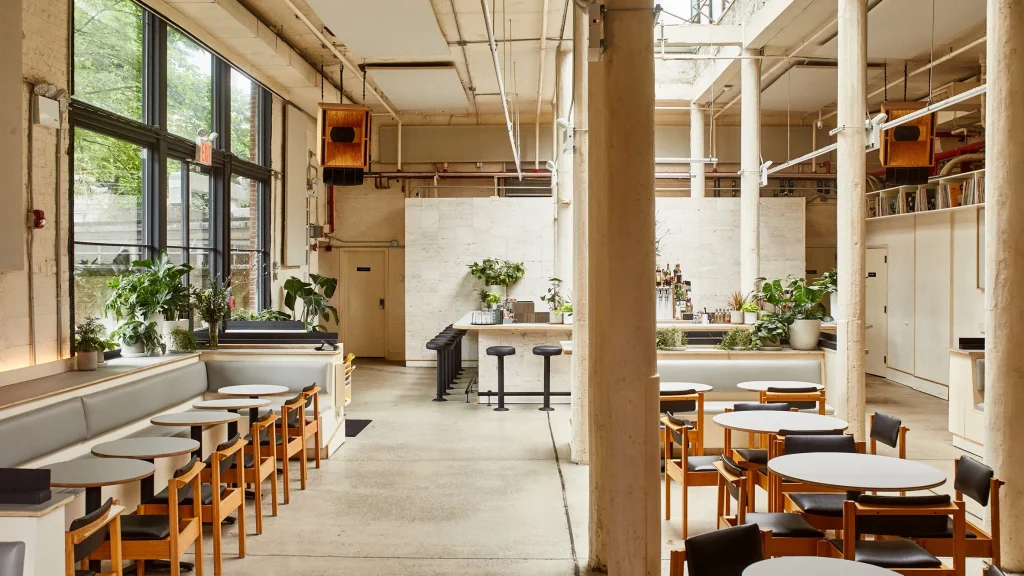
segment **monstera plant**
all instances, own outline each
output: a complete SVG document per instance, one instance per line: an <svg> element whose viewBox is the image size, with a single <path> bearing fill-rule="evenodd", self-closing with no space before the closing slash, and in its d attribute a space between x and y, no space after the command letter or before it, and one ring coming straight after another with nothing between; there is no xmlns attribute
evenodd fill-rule
<svg viewBox="0 0 1024 576"><path fill-rule="evenodd" d="M310 273L310 283L293 276L284 283L285 297L285 307L291 311L293 321L297 319L302 321L307 331L316 332L327 332L327 327L319 323L321 319L326 322L331 321L332 316L335 323L339 322L337 309L329 304L329 300L334 294L337 288L337 279ZM302 301L301 314L297 309L297 304Z"/></svg>

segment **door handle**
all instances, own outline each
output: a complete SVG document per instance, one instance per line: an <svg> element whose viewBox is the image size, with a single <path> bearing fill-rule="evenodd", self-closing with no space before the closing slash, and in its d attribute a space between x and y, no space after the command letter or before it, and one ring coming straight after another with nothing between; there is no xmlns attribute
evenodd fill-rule
<svg viewBox="0 0 1024 576"><path fill-rule="evenodd" d="M385 310L385 299L381 298L379 301L379 308L383 310L384 308Z"/></svg>

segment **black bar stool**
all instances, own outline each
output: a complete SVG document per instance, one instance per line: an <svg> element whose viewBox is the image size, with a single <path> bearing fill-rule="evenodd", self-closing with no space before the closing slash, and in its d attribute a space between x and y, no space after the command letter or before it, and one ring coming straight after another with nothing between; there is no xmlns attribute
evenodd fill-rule
<svg viewBox="0 0 1024 576"><path fill-rule="evenodd" d="M543 356L544 358L544 378L543 401L543 406L538 410L545 411L552 411L555 409L550 406L550 360L552 356L557 356L562 354L562 347L555 345L540 345L533 348L533 354Z"/></svg>
<svg viewBox="0 0 1024 576"><path fill-rule="evenodd" d="M504 357L516 354L515 348L510 346L491 346L486 349L486 355L497 356L498 384L498 406L494 411L509 411L504 405Z"/></svg>
<svg viewBox="0 0 1024 576"><path fill-rule="evenodd" d="M454 346L454 339L452 335L443 332L426 344L427 349L436 352L437 356L436 381L436 397L432 400L435 402L443 402L448 400L444 397L447 392L447 363L448 350Z"/></svg>

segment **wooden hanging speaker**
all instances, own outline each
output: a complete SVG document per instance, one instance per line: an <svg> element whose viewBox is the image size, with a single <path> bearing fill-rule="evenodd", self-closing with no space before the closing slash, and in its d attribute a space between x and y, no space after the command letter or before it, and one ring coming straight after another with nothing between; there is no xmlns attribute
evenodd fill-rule
<svg viewBox="0 0 1024 576"><path fill-rule="evenodd" d="M935 146L935 114L930 114L883 132L880 144L880 160L886 171L886 185L911 185L927 183L930 171L934 164ZM884 102L880 110L887 115L889 122L926 107L927 102Z"/></svg>
<svg viewBox="0 0 1024 576"><path fill-rule="evenodd" d="M317 151L317 158L322 170L322 179L325 185L344 186L362 185L365 172L369 170L370 158L371 110L365 106L346 104L319 103L318 123L319 145Z"/></svg>

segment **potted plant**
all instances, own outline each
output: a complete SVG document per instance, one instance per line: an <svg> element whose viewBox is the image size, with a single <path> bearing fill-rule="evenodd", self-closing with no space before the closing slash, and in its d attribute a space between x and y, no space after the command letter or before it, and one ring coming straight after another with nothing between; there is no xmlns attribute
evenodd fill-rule
<svg viewBox="0 0 1024 576"><path fill-rule="evenodd" d="M758 318L759 309L756 302L752 301L746 301L741 307L742 314L743 316L742 323L748 325L752 325L757 322Z"/></svg>
<svg viewBox="0 0 1024 576"><path fill-rule="evenodd" d="M328 332L327 327L319 323L321 319L328 322L333 318L336 324L340 323L337 309L329 304L329 300L335 293L338 281L334 278L310 273L310 283L293 276L284 283L285 297L285 307L291 311L292 319L297 319L302 321L307 331L312 332ZM302 312L299 316L296 307L300 300L302 304Z"/></svg>
<svg viewBox="0 0 1024 576"><path fill-rule="evenodd" d="M828 293L829 305L829 315L834 317L837 310L834 295L838 292L837 281L837 270L833 269L824 273L815 281L815 285L821 288L823 295Z"/></svg>
<svg viewBox="0 0 1024 576"><path fill-rule="evenodd" d="M171 344L170 349L173 352L188 353L194 352L199 348L193 332L187 329L175 328L170 332L170 340Z"/></svg>
<svg viewBox="0 0 1024 576"><path fill-rule="evenodd" d="M567 300L563 305L561 310L563 319L563 324L569 325L573 324L573 304Z"/></svg>
<svg viewBox="0 0 1024 576"><path fill-rule="evenodd" d="M687 345L687 340L686 333L682 330L678 328L662 328L656 330L656 344L657 350L666 351L676 351L685 350Z"/></svg>
<svg viewBox="0 0 1024 576"><path fill-rule="evenodd" d="M723 350L747 350L751 348L751 330L746 328L739 327L730 330L724 334L720 343L715 346L716 349Z"/></svg>
<svg viewBox="0 0 1024 576"><path fill-rule="evenodd" d="M525 274L525 265L522 261L517 263L505 260L487 258L481 262L477 262L467 265L471 275L483 281L487 291L495 293L504 299L507 295L507 287L517 283Z"/></svg>
<svg viewBox="0 0 1024 576"><path fill-rule="evenodd" d="M122 355L126 357L135 357L145 355L149 356L162 354L166 352L166 347L158 330L156 321L145 322L138 320L131 320L122 324L112 335L122 342Z"/></svg>
<svg viewBox="0 0 1024 576"><path fill-rule="evenodd" d="M730 323L735 324L744 324L744 313L743 308L746 303L746 299L742 293L737 291L732 294L730 298Z"/></svg>
<svg viewBox="0 0 1024 576"><path fill-rule="evenodd" d="M548 304L549 308L549 323L554 324L562 324L562 307L565 303L565 299L561 296L560 289L562 280L556 277L549 278L550 284L546 295L540 297L540 299Z"/></svg>
<svg viewBox="0 0 1024 576"><path fill-rule="evenodd" d="M107 347L107 342L104 338L104 328L96 317L89 317L83 322L77 323L75 329L75 338L74 347L76 354L78 370L89 371L96 369L101 356Z"/></svg>
<svg viewBox="0 0 1024 576"><path fill-rule="evenodd" d="M790 345L796 350L817 350L822 321L826 311L820 301L824 293L822 287L817 284L807 284L805 278L797 278L791 280L787 290L791 304L787 313L791 316L789 334Z"/></svg>
<svg viewBox="0 0 1024 576"><path fill-rule="evenodd" d="M230 300L231 292L230 281L223 284L219 278L213 282L211 287L204 290L195 289L192 299L192 306L201 319L209 325L210 350L216 350L219 346L219 331L220 323L230 309Z"/></svg>
<svg viewBox="0 0 1024 576"><path fill-rule="evenodd" d="M786 337L788 331L788 327L781 317L775 314L770 313L766 313L757 321L753 325L751 329L751 347L762 349L781 349L781 340Z"/></svg>

